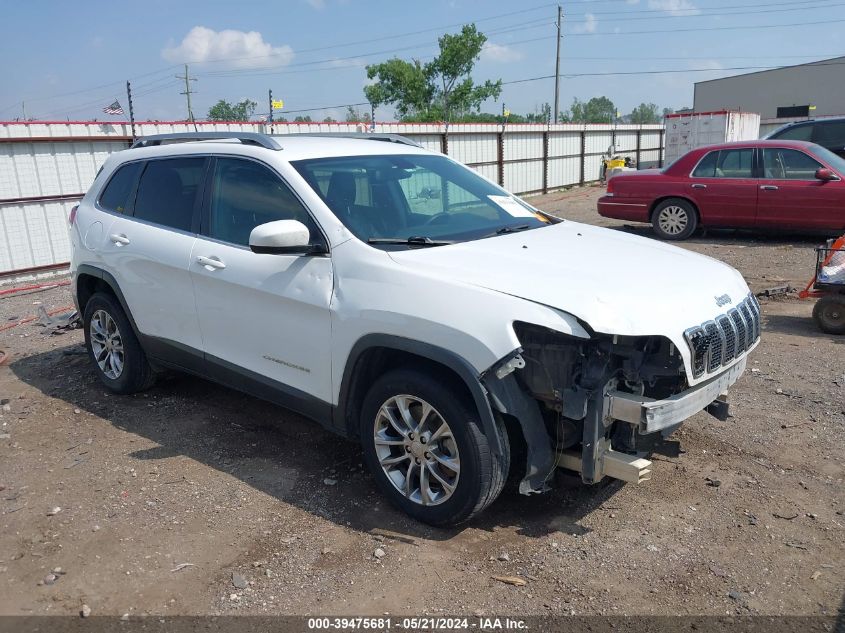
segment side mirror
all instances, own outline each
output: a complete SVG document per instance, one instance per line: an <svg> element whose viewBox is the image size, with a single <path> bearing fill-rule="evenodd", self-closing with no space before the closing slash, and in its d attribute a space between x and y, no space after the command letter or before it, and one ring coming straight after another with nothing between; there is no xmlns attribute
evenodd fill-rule
<svg viewBox="0 0 845 633"><path fill-rule="evenodd" d="M279 220L257 226L250 232L249 243L250 248L254 253L267 254L316 254L325 252L325 248L321 245L310 244L310 233L308 228L302 223L296 220Z"/></svg>
<svg viewBox="0 0 845 633"><path fill-rule="evenodd" d="M815 178L822 181L828 181L837 180L838 178L834 172L830 169L826 168L819 168L815 173Z"/></svg>

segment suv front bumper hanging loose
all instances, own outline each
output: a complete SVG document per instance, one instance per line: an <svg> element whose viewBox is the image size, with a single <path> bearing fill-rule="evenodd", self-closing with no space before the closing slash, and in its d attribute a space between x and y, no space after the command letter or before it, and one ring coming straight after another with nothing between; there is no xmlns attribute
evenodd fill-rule
<svg viewBox="0 0 845 633"><path fill-rule="evenodd" d="M728 389L742 374L746 368L747 356L743 358L721 374L688 390L665 399L658 400L618 391L609 391L605 397L605 412L608 417L624 421L637 426L641 434L653 433L679 424L696 413L705 409L726 393Z"/></svg>

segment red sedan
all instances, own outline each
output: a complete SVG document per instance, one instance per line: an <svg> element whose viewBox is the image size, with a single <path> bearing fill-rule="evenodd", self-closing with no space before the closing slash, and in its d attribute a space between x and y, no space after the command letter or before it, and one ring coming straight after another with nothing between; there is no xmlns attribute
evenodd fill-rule
<svg viewBox="0 0 845 633"><path fill-rule="evenodd" d="M669 240L687 239L699 227L721 227L839 231L845 230L845 159L816 144L799 141L756 140L708 146L692 150L662 170L644 170L616 175L608 181L607 193L598 200L598 213L604 217L650 223L659 237Z"/></svg>

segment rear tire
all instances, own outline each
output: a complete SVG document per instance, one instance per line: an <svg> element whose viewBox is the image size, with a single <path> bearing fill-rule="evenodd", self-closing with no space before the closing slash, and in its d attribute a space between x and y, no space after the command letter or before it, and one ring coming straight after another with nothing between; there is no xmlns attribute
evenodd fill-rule
<svg viewBox="0 0 845 633"><path fill-rule="evenodd" d="M110 391L120 394L132 394L149 388L155 382L155 375L124 311L114 296L103 292L97 292L90 298L84 309L83 324L86 348L100 380Z"/></svg>
<svg viewBox="0 0 845 633"><path fill-rule="evenodd" d="M496 499L504 486L510 463L510 448L504 423L496 422L503 449L501 455L493 455L490 438L485 435L476 408L469 397L460 390L423 372L411 369L389 371L374 382L363 402L360 429L364 457L381 491L397 507L416 519L434 526L449 526L464 522L482 511Z"/></svg>
<svg viewBox="0 0 845 633"><path fill-rule="evenodd" d="M833 294L821 297L816 303L813 310L813 317L820 329L825 333L841 335L845 333L845 294Z"/></svg>
<svg viewBox="0 0 845 633"><path fill-rule="evenodd" d="M698 225L698 216L695 208L689 201L678 198L669 198L659 203L652 214L652 226L654 231L661 239L674 241L687 239L694 233Z"/></svg>

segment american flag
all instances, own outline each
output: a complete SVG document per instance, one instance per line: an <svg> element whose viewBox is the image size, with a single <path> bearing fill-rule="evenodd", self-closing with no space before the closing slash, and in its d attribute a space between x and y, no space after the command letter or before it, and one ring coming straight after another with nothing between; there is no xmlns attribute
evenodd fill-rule
<svg viewBox="0 0 845 633"><path fill-rule="evenodd" d="M110 115L124 115L124 111L122 107L119 102L120 101L115 100L112 104L104 108L103 107L103 112Z"/></svg>

